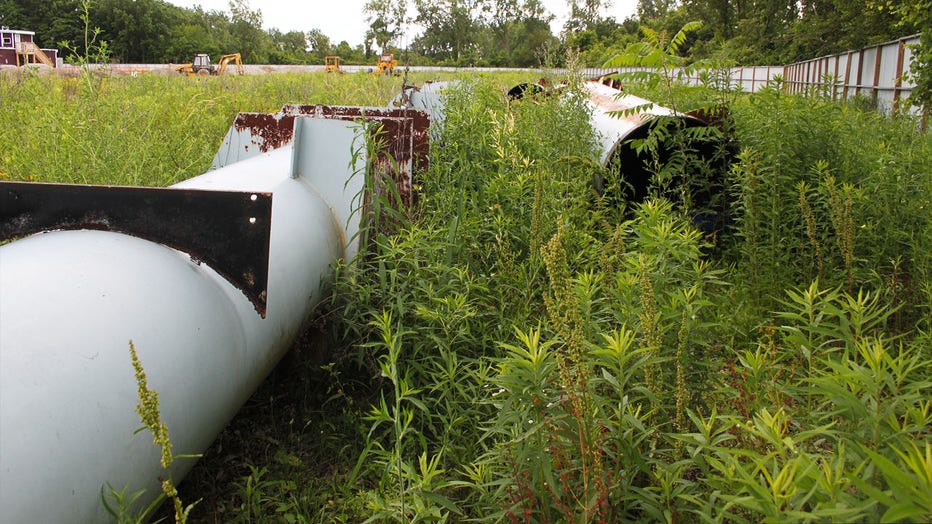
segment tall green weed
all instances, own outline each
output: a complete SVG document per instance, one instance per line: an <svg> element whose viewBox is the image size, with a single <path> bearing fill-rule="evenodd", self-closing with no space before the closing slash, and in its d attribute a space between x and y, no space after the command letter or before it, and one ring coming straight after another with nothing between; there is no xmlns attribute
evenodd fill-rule
<svg viewBox="0 0 932 524"><path fill-rule="evenodd" d="M850 294L863 287L883 294L898 310L895 320L897 329L908 329L927 314L926 298L920 288L930 271L929 238L932 173L932 137L915 132L914 122L904 118L893 120L843 104L831 103L820 99L784 95L774 88L737 101L733 111L738 139L743 150L732 172L731 186L738 208L734 218L736 243L727 255L745 269L752 293L764 308L774 308L773 299L788 282L800 286L817 277L828 285L844 285Z"/></svg>

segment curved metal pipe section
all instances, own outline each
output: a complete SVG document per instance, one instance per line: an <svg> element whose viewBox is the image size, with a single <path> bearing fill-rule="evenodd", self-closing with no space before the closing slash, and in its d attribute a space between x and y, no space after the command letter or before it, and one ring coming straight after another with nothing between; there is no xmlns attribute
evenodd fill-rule
<svg viewBox="0 0 932 524"><path fill-rule="evenodd" d="M621 178L625 187L625 200L632 203L640 203L649 195L653 178L651 164L655 159L645 152L639 154L633 145L635 140L647 138L653 125L662 119L679 120L677 126L680 132L687 128L708 126L707 122L689 114L678 113L668 108L659 106L648 100L632 95L598 81L591 81L584 84L591 112L590 121L599 141L599 163ZM690 196L696 209L720 205L715 203L722 189L722 181L714 179L692 179L689 172L680 173L689 189ZM715 166L712 171L721 171L726 160L721 154L724 144L712 140L688 141L684 144L691 152L694 163ZM663 144L659 153L659 161L662 165L667 161L669 153ZM686 166L691 170L697 166ZM670 197L677 200L676 194ZM714 229L719 226L708 226Z"/></svg>
<svg viewBox="0 0 932 524"><path fill-rule="evenodd" d="M619 87L619 83L609 75L583 82L582 91L589 109L589 121L598 142L598 161L600 165L620 173L629 189L626 200L640 203L647 196L651 177L648 164L652 160L645 155L638 155L632 145L634 140L647 138L653 125L660 119L681 120L681 127L695 127L706 126L708 122L689 114L677 113L671 109L658 105L649 100L625 93ZM549 89L544 81L534 83L524 83L516 85L507 92L508 99L516 101L528 97L551 94L565 89L566 85L562 84ZM705 148L698 152L708 159L715 153ZM597 181L597 189L603 190L602 181Z"/></svg>
<svg viewBox="0 0 932 524"><path fill-rule="evenodd" d="M595 134L598 145L598 163L619 179L614 189L622 194L610 195L630 203L639 203L649 196L653 180L652 165L656 160L662 165L669 159L670 151L661 146L656 159L649 153L638 153L634 145L636 140L648 138L653 126L662 120L674 120L681 133L684 128L707 126L707 122L692 115L679 113L640 97L624 93L609 75L584 82L582 86L582 93L589 110L589 122ZM690 198L702 207L716 199L716 193L721 191L721 180L709 184L705 181L690 180L690 173L680 173L689 187ZM563 84L549 90L543 82L519 84L507 92L509 99L514 100L560 92L567 86ZM713 165L723 161L715 156L721 145L706 141L686 144L687 148L692 150L698 163ZM606 178L598 177L593 182L596 190L602 193L608 190Z"/></svg>
<svg viewBox="0 0 932 524"><path fill-rule="evenodd" d="M643 138L648 134L650 124L658 118L676 118L684 120L688 126L706 126L705 122L689 115L677 113L671 109L657 105L650 101L624 92L596 81L583 83L591 110L590 123L596 132L601 147L599 161L603 166L607 166L612 158L624 144L635 138Z"/></svg>
<svg viewBox="0 0 932 524"><path fill-rule="evenodd" d="M160 491L159 453L148 431L135 432L142 426L136 413L137 390L127 344L132 340L148 375L149 387L159 392L162 417L169 429L175 455L202 453L290 347L306 320L320 300L334 260L353 257L358 226L358 198L363 188L363 174L352 175L353 150L359 126L341 121L301 119L301 137L292 145L249 158L179 184L181 188L235 190L273 194L266 318L259 316L245 295L211 268L170 247L124 234L105 231L55 231L16 240L0 248L0 522L74 523L106 521L100 489L108 483L129 493L145 489L140 505L148 504ZM193 466L194 460L178 459L172 468L176 482Z"/></svg>
<svg viewBox="0 0 932 524"><path fill-rule="evenodd" d="M524 82L526 83L521 83L511 88L507 93L508 99L514 101L520 100L526 97L531 97L545 92L546 88L545 84L542 82L534 82L536 83Z"/></svg>

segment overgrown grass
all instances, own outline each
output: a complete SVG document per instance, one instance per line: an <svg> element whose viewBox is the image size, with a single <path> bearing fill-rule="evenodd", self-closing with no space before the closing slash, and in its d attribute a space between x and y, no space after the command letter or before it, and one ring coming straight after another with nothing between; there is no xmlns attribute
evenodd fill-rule
<svg viewBox="0 0 932 524"><path fill-rule="evenodd" d="M234 117L240 112L275 112L287 103L376 106L383 107L400 90L401 78L361 74L285 74L270 76L229 76L206 78L190 78L178 76L142 75L136 78L95 76L92 89L80 78L63 78L20 70L0 74L0 95L5 109L0 114L0 140L7 145L0 153L0 172L13 179L71 183L165 186L200 174L206 171ZM423 77L413 73L408 81L423 82Z"/></svg>
<svg viewBox="0 0 932 524"><path fill-rule="evenodd" d="M731 120L740 152L727 176L733 212L715 250L689 219L664 200L649 200L627 215L592 192L590 181L604 174L590 159L594 142L582 104L546 98L509 104L503 94L508 81L484 78L465 82L452 92L442 140L432 146L430 171L422 174L420 202L391 230L377 234L372 252L352 272L341 267L332 298L309 333L179 487L185 500L204 499L190 514L193 521L254 522L599 522L926 521L932 518L932 399L932 212L932 138L914 133L913 123L886 119L846 106L769 91L749 97L729 95ZM55 130L61 117L122 121L115 107L149 120L161 142L142 152L149 134L120 149L137 151L164 184L203 171L235 110L274 110L287 101L384 105L388 92L376 100L310 92L314 83L357 79L335 76L305 81L294 77L187 82L176 79L127 79L104 89L96 100L65 94L66 81L37 78L0 80L0 88L25 106L48 104L32 127ZM69 169L15 148L0 155L0 171L17 178L54 179ZM176 166L172 151L198 134L211 143L189 167ZM99 146L94 172L107 166L105 148L92 141L53 155L76 162ZM184 119L177 101L213 100L215 111ZM94 181L126 181L116 174L148 169L122 157L123 164ZM722 95L692 88L681 93L681 107ZM81 137L110 137L103 131L81 130ZM197 128L216 118L214 135Z"/></svg>

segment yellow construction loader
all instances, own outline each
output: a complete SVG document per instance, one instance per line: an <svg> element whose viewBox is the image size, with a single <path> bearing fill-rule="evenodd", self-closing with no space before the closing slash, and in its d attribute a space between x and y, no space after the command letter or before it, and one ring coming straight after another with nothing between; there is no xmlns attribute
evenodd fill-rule
<svg viewBox="0 0 932 524"><path fill-rule="evenodd" d="M397 61L392 53L383 53L380 58L375 71L374 70L374 74L380 74L391 75L394 73L394 69L397 65Z"/></svg>
<svg viewBox="0 0 932 524"><path fill-rule="evenodd" d="M218 64L212 64L208 54L195 54L194 59L191 63L180 65L176 69L180 74L184 74L188 76L219 76L224 74L227 67L231 62L235 63L238 74L244 74L244 68L241 59L240 53L222 55Z"/></svg>
<svg viewBox="0 0 932 524"><path fill-rule="evenodd" d="M325 71L328 73L335 72L340 73L344 73L340 68L340 56L325 56L324 60L325 62Z"/></svg>

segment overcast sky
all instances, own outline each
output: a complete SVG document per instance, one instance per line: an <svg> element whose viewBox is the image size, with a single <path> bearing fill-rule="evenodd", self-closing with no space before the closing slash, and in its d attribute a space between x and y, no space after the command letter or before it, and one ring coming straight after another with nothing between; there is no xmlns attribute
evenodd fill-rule
<svg viewBox="0 0 932 524"><path fill-rule="evenodd" d="M366 0L250 0L249 4L252 10L260 10L263 18L264 28L276 28L284 32L295 30L306 31L317 28L330 38L334 45L345 39L352 46L361 45L367 25L363 8ZM544 7L557 16L551 27L556 35L568 16L567 0L543 0ZM199 5L206 11L217 10L229 13L229 0L167 0L173 4L185 7ZM620 22L629 16L633 16L636 10L637 0L614 0L612 7L605 12L605 16L614 17ZM413 35L407 35L407 39L400 44L404 48Z"/></svg>

